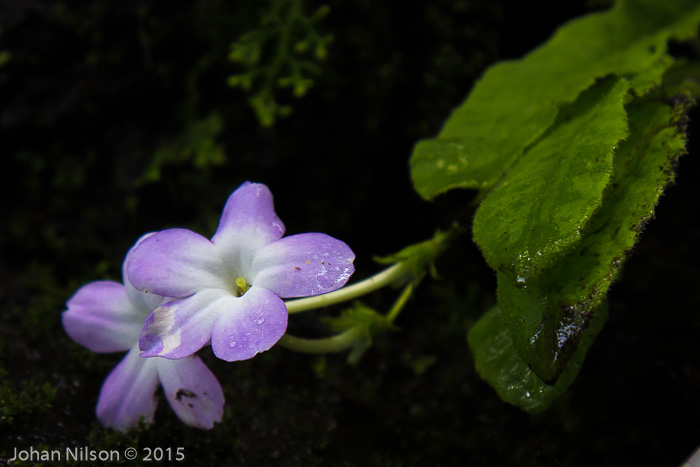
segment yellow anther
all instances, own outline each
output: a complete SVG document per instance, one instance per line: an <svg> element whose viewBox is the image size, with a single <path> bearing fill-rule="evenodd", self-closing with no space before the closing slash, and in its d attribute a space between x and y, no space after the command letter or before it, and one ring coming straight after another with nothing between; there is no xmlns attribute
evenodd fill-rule
<svg viewBox="0 0 700 467"><path fill-rule="evenodd" d="M238 296L241 296L246 293L250 286L246 283L245 279L241 277L240 277L236 279L235 283L237 286L239 290Z"/></svg>

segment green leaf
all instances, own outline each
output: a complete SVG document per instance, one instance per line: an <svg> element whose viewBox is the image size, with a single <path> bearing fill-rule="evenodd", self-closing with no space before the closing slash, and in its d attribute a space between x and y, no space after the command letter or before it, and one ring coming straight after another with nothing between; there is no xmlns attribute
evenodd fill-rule
<svg viewBox="0 0 700 467"><path fill-rule="evenodd" d="M546 409L555 398L565 391L578 374L588 349L607 319L607 307L603 305L587 330L583 333L582 342L574 356L568 363L562 375L554 386L547 385L538 377L518 355L512 344L510 335L502 320L500 309L495 307L485 314L468 333L468 342L475 359L476 370L497 392L503 400L532 413L537 413Z"/></svg>
<svg viewBox="0 0 700 467"><path fill-rule="evenodd" d="M190 163L199 170L222 165L226 159L224 146L217 141L223 126L222 117L215 111L203 118L187 121L184 131L172 141L158 148L152 158L148 166L141 177L135 181L137 185L145 185L159 180L164 167L182 165Z"/></svg>
<svg viewBox="0 0 700 467"><path fill-rule="evenodd" d="M636 94L643 95L661 82L661 77L672 61L666 53L667 41L672 38L682 40L695 36L700 18L700 4L695 0L660 1L656 0L630 0L619 2L611 11L592 14L573 21L559 29L550 41L519 60L502 62L490 68L476 85L464 103L455 110L438 136L418 143L411 158L411 164L414 187L426 200L454 188L477 188L485 191L491 188L532 143L539 139L553 123L562 105L574 102L579 94L594 84L595 80L612 74L627 78Z"/></svg>
<svg viewBox="0 0 700 467"><path fill-rule="evenodd" d="M562 108L553 127L516 162L499 186L484 200L476 214L473 227L474 237L489 265L517 282L526 283L537 277L581 239L581 232L602 202L603 193L612 172L613 153L616 146L627 134L626 113L622 104L630 85L626 81L609 78L580 95L574 104Z"/></svg>
<svg viewBox="0 0 700 467"><path fill-rule="evenodd" d="M381 257L377 256L373 258L378 264L389 264L404 263L411 272L414 280L420 281L429 269L433 278L438 276L434 264L437 259L449 246L452 241L458 233L459 227L454 225L448 230L444 231L437 230L432 239L417 243L404 248L398 252L390 255Z"/></svg>
<svg viewBox="0 0 700 467"><path fill-rule="evenodd" d="M233 87L240 87L251 95L248 101L262 127L272 127L277 118L289 116L293 107L281 103L276 88L291 87L294 97L299 98L304 96L314 84L313 76L321 73L321 68L315 62L324 60L327 56L328 44L332 43L333 35L322 35L318 29L318 24L330 11L330 7L323 5L310 15L305 12L305 6L301 1L272 0L266 9L261 10L263 14L258 27L243 34L232 44L229 59L246 71L228 77L228 84Z"/></svg>
<svg viewBox="0 0 700 467"><path fill-rule="evenodd" d="M393 328L387 318L359 301L355 301L352 308L344 310L339 317L329 317L321 318L321 322L328 326L333 332L344 332L352 329L356 329L360 331L363 337L356 339L348 358L348 362L352 365L356 365L367 350L371 347L373 337L380 333Z"/></svg>
<svg viewBox="0 0 700 467"><path fill-rule="evenodd" d="M513 281L501 272L498 276L498 299L515 348L523 360L546 382L553 383L561 375L570 359L578 349L582 332L589 326L611 283L617 276L645 224L653 217L655 207L665 187L674 181L674 169L680 156L685 153L685 131L686 113L693 100L687 92L670 99L672 106L665 102L659 92L629 104L628 108L630 135L620 146L615 158L615 169L612 182L606 189L603 205L584 231L583 240L560 261L536 280L524 284Z"/></svg>
<svg viewBox="0 0 700 467"><path fill-rule="evenodd" d="M352 308L344 310L339 317L327 317L321 318L321 322L328 326L331 331L340 332L359 326L365 327L369 331L370 335L375 335L390 328L391 324L387 321L386 317L359 301L355 301Z"/></svg>

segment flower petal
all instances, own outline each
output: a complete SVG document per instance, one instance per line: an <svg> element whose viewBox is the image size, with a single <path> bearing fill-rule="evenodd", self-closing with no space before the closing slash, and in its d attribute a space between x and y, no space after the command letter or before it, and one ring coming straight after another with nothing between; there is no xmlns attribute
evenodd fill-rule
<svg viewBox="0 0 700 467"><path fill-rule="evenodd" d="M142 240L131 253L127 266L128 279L135 288L146 293L154 293L162 296L182 298L191 295L202 288L224 288L227 282L233 283L236 278L227 278L226 269L214 246L209 240L194 232L184 229L168 229L154 234Z"/></svg>
<svg viewBox="0 0 700 467"><path fill-rule="evenodd" d="M212 348L217 357L227 361L235 361L248 359L253 357L258 353L268 350L277 342L286 331L288 315L285 304L278 296L267 290L257 287L252 287L241 297L237 298L232 306L220 311L212 332Z"/></svg>
<svg viewBox="0 0 700 467"><path fill-rule="evenodd" d="M139 356L138 348L134 346L108 376L102 386L100 393L96 410L98 419L106 427L113 428L120 431L125 431L138 423L141 418L147 423L152 423L157 403L156 389L158 382L158 376L155 359L144 359Z"/></svg>
<svg viewBox="0 0 700 467"><path fill-rule="evenodd" d="M246 182L233 192L227 201L217 230L212 239L225 262L229 266L235 271L244 271L248 269L257 250L262 246L281 238L284 233L284 225L275 213L272 194L265 185Z"/></svg>
<svg viewBox="0 0 700 467"><path fill-rule="evenodd" d="M284 238L264 246L255 255L251 272L253 285L267 289L284 298L308 296L321 294L333 291L345 285L354 270L353 262L355 255L345 243L327 235L319 233L305 233Z"/></svg>
<svg viewBox="0 0 700 467"><path fill-rule="evenodd" d="M123 285L113 281L95 281L82 286L67 302L67 310L62 313L62 324L69 337L76 342L95 352L113 352L127 350L136 342L145 314L133 306Z"/></svg>
<svg viewBox="0 0 700 467"><path fill-rule="evenodd" d="M139 343L143 357L149 357L158 356L170 359L179 359L191 355L208 343L211 337L211 333L219 308L227 306L229 300L236 300L225 291L220 289L205 289L190 297L166 302L149 315L145 322L139 339Z"/></svg>
<svg viewBox="0 0 700 467"><path fill-rule="evenodd" d="M161 304L163 298L160 295L144 293L136 289L131 283L128 276L127 265L131 258L135 249L142 241L156 233L157 232L151 232L140 237L134 245L128 251L122 266L122 275L125 288L131 302L136 309L141 310L146 317Z"/></svg>
<svg viewBox="0 0 700 467"><path fill-rule="evenodd" d="M192 356L179 360L173 360L157 359L158 374L168 402L177 415L186 425L206 429L211 429L215 423L220 422L223 416L224 395L219 383L214 375L198 357Z"/></svg>

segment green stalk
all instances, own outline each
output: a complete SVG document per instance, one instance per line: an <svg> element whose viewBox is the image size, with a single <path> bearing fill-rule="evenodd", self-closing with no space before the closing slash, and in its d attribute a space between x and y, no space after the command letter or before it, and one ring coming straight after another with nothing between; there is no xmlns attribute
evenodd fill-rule
<svg viewBox="0 0 700 467"><path fill-rule="evenodd" d="M318 339L308 339L295 337L287 334L283 335L277 344L289 349L304 353L309 353L316 354L340 352L350 348L354 345L358 338L362 337L364 331L359 327L354 327L346 331L333 337Z"/></svg>
<svg viewBox="0 0 700 467"><path fill-rule="evenodd" d="M406 275L411 269L411 265L407 262L402 262L394 265L375 275L353 285L347 286L327 294L287 301L285 302L289 314L292 314L324 307L351 300L374 291L388 285Z"/></svg>

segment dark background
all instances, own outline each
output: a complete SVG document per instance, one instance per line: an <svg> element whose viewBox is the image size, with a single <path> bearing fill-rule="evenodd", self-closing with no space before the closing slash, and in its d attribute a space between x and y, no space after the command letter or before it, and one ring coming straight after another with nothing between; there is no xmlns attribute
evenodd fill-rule
<svg viewBox="0 0 700 467"><path fill-rule="evenodd" d="M95 355L68 340L59 323L65 302L80 285L95 279L120 279L122 256L142 233L179 225L211 236L227 196L245 179L268 184L275 196L277 212L291 233L321 231L346 241L357 254L355 280L380 270L370 259L430 237L436 228L449 226L456 212L471 204L473 192L453 192L427 204L412 190L407 161L417 139L434 136L486 67L501 59L518 58L547 39L563 21L608 6L599 2L520 3L484 0L417 2L330 1L331 13L316 26L319 33L335 37L307 96L296 100L284 89L275 96L294 110L291 115L264 129L246 103L249 93L227 86L227 76L244 71L226 59L233 41L257 27L267 2L200 0L175 4L163 1L4 1L0 7L0 53L9 52L10 60L0 68L0 183L3 188L0 281L0 463L17 449L60 449L79 446L101 449L185 447L187 460L201 465L518 465L547 466L628 465L676 466L700 444L700 270L697 189L699 142L697 110L691 115L689 154L680 161L677 184L667 192L610 295L610 317L572 388L544 413L534 417L504 403L475 372L466 341L467 330L494 301L495 279L467 235L437 264L442 280L424 282L397 322L401 330L380 336L356 368L347 366L344 355L306 356L277 347L249 361L227 365L205 349L201 355L222 383L227 401L224 421L209 432L187 428L162 400L152 427L125 435L102 429L93 414L101 382L122 355ZM332 310L292 317L290 326L300 335L320 332L317 318ZM369 305L386 310L395 294L388 290L366 298ZM307 0L302 10L311 13L324 3ZM692 48L674 47L676 53L693 55ZM212 162L217 146L226 158Z"/></svg>

